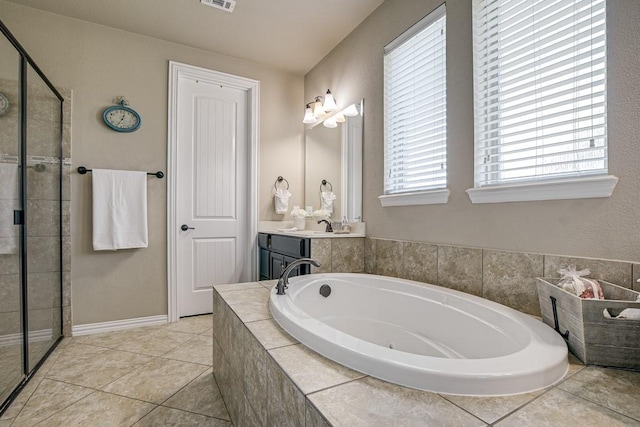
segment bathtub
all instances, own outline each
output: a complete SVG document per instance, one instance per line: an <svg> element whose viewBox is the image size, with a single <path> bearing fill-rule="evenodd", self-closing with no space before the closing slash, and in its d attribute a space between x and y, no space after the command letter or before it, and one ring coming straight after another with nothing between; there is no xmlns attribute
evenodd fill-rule
<svg viewBox="0 0 640 427"><path fill-rule="evenodd" d="M328 273L290 278L286 295L277 295L275 288L270 292L270 310L277 323L300 342L326 357L345 366L380 379L412 388L440 393L477 396L497 396L531 392L554 384L563 378L568 369L567 346L559 334L539 320L505 306L476 296L445 288L401 279L366 274ZM331 293L326 297L319 293L322 286L324 294Z"/></svg>

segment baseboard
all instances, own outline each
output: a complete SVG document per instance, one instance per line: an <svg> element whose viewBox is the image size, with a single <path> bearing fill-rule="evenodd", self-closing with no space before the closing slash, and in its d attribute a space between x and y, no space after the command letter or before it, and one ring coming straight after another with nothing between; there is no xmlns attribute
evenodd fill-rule
<svg viewBox="0 0 640 427"><path fill-rule="evenodd" d="M138 327L164 324L168 323L168 315L159 315L157 316L152 316L104 322L72 326L72 336L80 336L101 333Z"/></svg>

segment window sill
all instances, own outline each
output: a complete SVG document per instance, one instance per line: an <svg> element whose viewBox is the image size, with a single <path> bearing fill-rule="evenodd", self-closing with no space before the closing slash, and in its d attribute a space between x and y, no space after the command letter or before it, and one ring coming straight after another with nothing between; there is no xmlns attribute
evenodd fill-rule
<svg viewBox="0 0 640 427"><path fill-rule="evenodd" d="M435 190L409 193L398 194L382 195L378 197L382 206L384 207L401 206L422 205L441 204L446 204L450 193L450 189L443 189L439 190Z"/></svg>
<svg viewBox="0 0 640 427"><path fill-rule="evenodd" d="M617 177L610 175L572 179L501 186L468 189L466 191L472 203L493 203L573 199L610 197L618 181Z"/></svg>

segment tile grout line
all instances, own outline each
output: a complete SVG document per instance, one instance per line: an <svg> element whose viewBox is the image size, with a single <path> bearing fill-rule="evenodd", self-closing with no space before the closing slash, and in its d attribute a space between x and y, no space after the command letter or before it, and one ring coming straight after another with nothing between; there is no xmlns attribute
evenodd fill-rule
<svg viewBox="0 0 640 427"><path fill-rule="evenodd" d="M91 396L97 392L99 390L96 390L92 388L89 389L93 390L93 391L85 396L71 403L57 411L48 416L40 421L35 425L37 425L41 424L52 417L65 410L69 408L79 402Z"/></svg>
<svg viewBox="0 0 640 427"><path fill-rule="evenodd" d="M560 390L578 398L596 405L613 412L635 421L640 421L640 417L636 418L636 416L624 413L617 409L607 406L595 401L583 396L578 395L573 392L560 388ZM559 385L566 381L562 381Z"/></svg>

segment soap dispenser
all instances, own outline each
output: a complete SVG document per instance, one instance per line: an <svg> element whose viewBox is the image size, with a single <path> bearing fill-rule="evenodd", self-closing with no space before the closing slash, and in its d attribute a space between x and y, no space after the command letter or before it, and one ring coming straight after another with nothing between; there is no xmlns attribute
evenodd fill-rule
<svg viewBox="0 0 640 427"><path fill-rule="evenodd" d="M343 216L341 227L341 231L344 233L350 233L351 229L346 216Z"/></svg>

